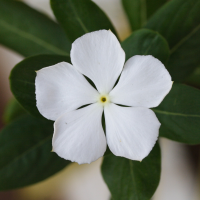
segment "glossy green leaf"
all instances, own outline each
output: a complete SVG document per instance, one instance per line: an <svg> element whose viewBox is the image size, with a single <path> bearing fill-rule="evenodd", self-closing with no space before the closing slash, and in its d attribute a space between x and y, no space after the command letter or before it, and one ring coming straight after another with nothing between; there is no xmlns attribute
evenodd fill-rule
<svg viewBox="0 0 200 200"><path fill-rule="evenodd" d="M180 84L174 84L170 92L159 106L153 109L161 123L160 136L168 138L172 140L189 144L200 144L200 90L196 89L192 87Z"/></svg>
<svg viewBox="0 0 200 200"><path fill-rule="evenodd" d="M135 55L152 55L164 63L166 62L169 56L169 49L168 45L166 41L162 36L155 32L150 30L145 29L141 29L132 33L132 35L124 41L122 43L122 47L124 50L126 54L126 60Z"/></svg>
<svg viewBox="0 0 200 200"><path fill-rule="evenodd" d="M12 49L20 54L24 56L30 56L44 53L52 54L69 55L70 47L71 49L71 44L67 38L63 30L55 22L50 19L45 15L35 10L23 3L19 1L9 0L0 0L0 43Z"/></svg>
<svg viewBox="0 0 200 200"><path fill-rule="evenodd" d="M0 190L8 190L26 186L32 184L36 183L45 179L59 171L69 164L70 162L60 158L55 153L51 152L52 148L52 143L51 145L53 130L53 122L46 120L42 120L34 118L29 115L25 115L17 119L11 123L0 132L0 186Z"/></svg>
<svg viewBox="0 0 200 200"><path fill-rule="evenodd" d="M17 101L15 98L12 98L8 103L5 109L3 117L4 122L7 124L14 120L15 119L25 114L26 114L26 112L23 108Z"/></svg>
<svg viewBox="0 0 200 200"><path fill-rule="evenodd" d="M103 177L110 190L113 200L149 200L154 193L159 183L160 178L161 166L161 158L160 149L158 143L154 147L152 151L150 152L149 156L145 158L142 162L137 161L133 161L122 157L117 157L112 154L105 156L103 162L102 167L102 171Z"/></svg>
<svg viewBox="0 0 200 200"><path fill-rule="evenodd" d="M109 29L114 33L116 34L115 30L113 26L108 18L105 14L95 3L90 0L50 0L53 11L57 19L64 29L68 37L72 42L79 37L89 32L96 31L96 30L105 29L109 30Z"/></svg>
<svg viewBox="0 0 200 200"><path fill-rule="evenodd" d="M36 106L35 89L35 83L36 71L42 68L56 64L63 61L70 62L70 58L66 56L50 55L40 55L36 56L30 57L24 60L15 66L11 72L10 79L10 86L13 93L15 97L22 106L31 114L37 117L42 117L38 110Z"/></svg>
<svg viewBox="0 0 200 200"><path fill-rule="evenodd" d="M128 17L131 27L133 31L139 29L144 25L146 24L147 19L152 16L155 12L157 10L167 2L167 0L122 0L122 3Z"/></svg>
<svg viewBox="0 0 200 200"><path fill-rule="evenodd" d="M172 0L160 9L149 21L145 27L159 32L159 33L165 37L169 44L170 48L170 58L168 62L167 67L174 81L179 82L184 82L185 78L189 76L200 63L200 47L199 49L200 43L200 16L199 12L200 8L200 0Z"/></svg>

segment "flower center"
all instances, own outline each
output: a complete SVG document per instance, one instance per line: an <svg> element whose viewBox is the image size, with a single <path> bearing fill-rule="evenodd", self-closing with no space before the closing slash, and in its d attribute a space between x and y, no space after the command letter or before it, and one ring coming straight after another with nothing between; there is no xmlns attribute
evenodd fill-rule
<svg viewBox="0 0 200 200"><path fill-rule="evenodd" d="M108 95L106 94L100 94L99 99L98 97L98 102L103 106L104 106L109 103L110 103L110 99Z"/></svg>
<svg viewBox="0 0 200 200"><path fill-rule="evenodd" d="M102 97L101 100L102 104L103 103L107 101L106 97Z"/></svg>

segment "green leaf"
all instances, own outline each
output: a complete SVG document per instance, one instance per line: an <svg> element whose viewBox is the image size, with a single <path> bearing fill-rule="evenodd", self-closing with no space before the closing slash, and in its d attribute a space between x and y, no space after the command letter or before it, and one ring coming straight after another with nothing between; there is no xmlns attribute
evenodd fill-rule
<svg viewBox="0 0 200 200"><path fill-rule="evenodd" d="M30 56L38 54L52 54L69 55L69 50L70 52L71 45L64 32L59 26L45 15L31 8L25 4L19 1L7 0L0 0L0 43L10 48L24 56Z"/></svg>
<svg viewBox="0 0 200 200"><path fill-rule="evenodd" d="M0 132L0 186L0 190L8 190L26 186L32 184L36 183L45 179L59 171L69 164L70 162L60 158L55 153L51 152L52 148L51 139L52 141L53 126L53 122L46 120L40 120L30 116L31 115L26 115L17 119L11 123Z"/></svg>
<svg viewBox="0 0 200 200"><path fill-rule="evenodd" d="M152 16L155 12L157 10L168 1L166 0L122 0L122 3L128 17L131 27L133 31L141 28L142 26L146 24L147 19Z"/></svg>
<svg viewBox="0 0 200 200"><path fill-rule="evenodd" d="M52 9L57 19L64 29L68 37L72 42L79 37L89 32L96 31L102 29L109 29L114 33L116 34L115 30L113 26L108 18L105 14L95 3L90 0L50 0Z"/></svg>
<svg viewBox="0 0 200 200"><path fill-rule="evenodd" d="M70 58L66 56L52 55L40 55L36 56L30 57L24 60L15 66L11 72L10 77L10 86L13 93L15 97L22 106L31 114L37 117L42 117L38 110L36 106L35 89L35 83L36 71L42 68L56 64L63 61L70 62Z"/></svg>
<svg viewBox="0 0 200 200"><path fill-rule="evenodd" d="M149 0L151 1L147 0L146 1L146 5L147 19L148 19L159 9L166 3L170 0Z"/></svg>
<svg viewBox="0 0 200 200"><path fill-rule="evenodd" d="M15 98L12 98L8 103L5 109L3 117L4 122L7 124L14 120L15 119L25 114L26 114L26 112L23 108L17 101Z"/></svg>
<svg viewBox="0 0 200 200"><path fill-rule="evenodd" d="M112 154L105 156L103 162L102 167L102 171L103 177L110 190L113 199L116 200L149 200L154 193L159 183L160 178L161 166L161 158L160 149L158 143L154 147L152 151L150 152L149 156L145 158L142 162L137 161L133 161L122 157L117 157Z"/></svg>
<svg viewBox="0 0 200 200"><path fill-rule="evenodd" d="M170 92L163 101L158 107L153 109L161 123L160 136L168 138L172 140L189 144L200 144L200 90L196 89L192 87L180 84L174 84Z"/></svg>
<svg viewBox="0 0 200 200"><path fill-rule="evenodd" d="M200 7L200 0L171 0L157 12L149 21L145 27L159 32L159 33L165 37L169 44L170 48L170 58L168 62L167 67L174 81L179 82L183 82L194 70L200 63L200 47L199 49L200 43L200 17L199 13Z"/></svg>
<svg viewBox="0 0 200 200"><path fill-rule="evenodd" d="M185 83L191 85L200 89L200 67L196 68L194 72L186 79Z"/></svg>
<svg viewBox="0 0 200 200"><path fill-rule="evenodd" d="M169 56L169 49L168 45L166 41L162 36L155 32L150 30L145 29L141 29L132 33L132 35L124 41L123 41L121 45L124 50L126 54L126 60L135 55L152 55L163 62L164 63L165 63Z"/></svg>

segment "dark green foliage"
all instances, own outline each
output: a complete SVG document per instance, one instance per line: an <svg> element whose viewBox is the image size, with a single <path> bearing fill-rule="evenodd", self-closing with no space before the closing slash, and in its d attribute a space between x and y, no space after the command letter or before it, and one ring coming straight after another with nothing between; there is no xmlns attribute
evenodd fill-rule
<svg viewBox="0 0 200 200"><path fill-rule="evenodd" d="M128 17L131 27L133 31L138 29L142 28L142 26L146 24L147 20L163 5L168 1L166 0L122 0L122 3Z"/></svg>
<svg viewBox="0 0 200 200"><path fill-rule="evenodd" d="M95 3L90 0L50 0L52 9L58 21L61 25L65 31L68 37L72 42L79 37L89 32L96 31L102 29L110 30L114 33L116 34L115 30L113 26L110 21L105 14Z"/></svg>
<svg viewBox="0 0 200 200"><path fill-rule="evenodd" d="M147 29L142 29L132 33L130 37L129 37L124 41L122 43L122 47L124 50L126 54L126 60L135 55L152 55L164 63L166 62L169 56L169 49L168 45L166 41L162 36L155 32Z"/></svg>
<svg viewBox="0 0 200 200"><path fill-rule="evenodd" d="M199 13L200 9L200 0L172 0L164 6L150 19L145 27L159 32L159 33L165 37L169 44L170 48L170 58L167 65L167 68L171 75L174 81L179 82L183 82L194 70L200 63L200 17Z"/></svg>
<svg viewBox="0 0 200 200"><path fill-rule="evenodd" d="M161 123L160 136L168 138L172 140L189 144L200 144L200 90L185 85L179 84L174 84L170 92L163 101L158 107L153 109Z"/></svg>
<svg viewBox="0 0 200 200"><path fill-rule="evenodd" d="M103 177L111 192L111 194L114 200L136 200L134 199L141 200L149 200L154 193L159 183L160 178L161 166L161 157L160 150L158 142L148 156L142 162L134 161L121 157L114 156L112 153L104 157L104 160L102 166L102 173Z"/></svg>
<svg viewBox="0 0 200 200"><path fill-rule="evenodd" d="M36 183L45 179L59 171L69 164L70 162L60 158L55 153L51 152L52 148L51 142L52 138L53 130L53 122L46 120L41 119L37 119L27 114L15 120L4 128L0 133L0 186L0 190L8 190L17 188L25 186Z"/></svg>
<svg viewBox="0 0 200 200"><path fill-rule="evenodd" d="M12 98L8 103L5 110L3 118L4 122L7 124L9 123L20 116L24 115L25 113L26 115L26 111L23 108L17 101L15 98Z"/></svg>
<svg viewBox="0 0 200 200"><path fill-rule="evenodd" d="M55 22L50 19L45 15L35 10L23 3L19 1L7 0L0 0L0 43L14 50L20 54L24 56L30 56L43 53L54 54L69 55L69 50L70 52L71 45L69 41L60 27Z"/></svg>

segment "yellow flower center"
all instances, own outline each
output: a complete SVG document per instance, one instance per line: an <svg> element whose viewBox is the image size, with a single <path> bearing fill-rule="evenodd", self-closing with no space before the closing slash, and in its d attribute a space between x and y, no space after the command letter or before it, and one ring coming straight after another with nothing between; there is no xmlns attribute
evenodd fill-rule
<svg viewBox="0 0 200 200"><path fill-rule="evenodd" d="M107 101L106 97L101 97L101 102L104 103Z"/></svg>
<svg viewBox="0 0 200 200"><path fill-rule="evenodd" d="M106 94L100 94L98 101L100 104L104 106L108 103L110 103L110 99L108 95Z"/></svg>

